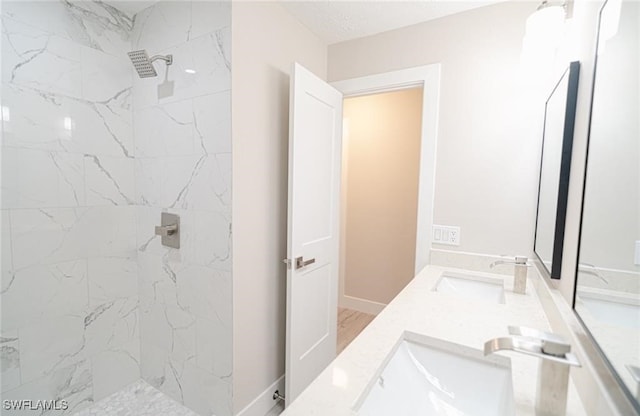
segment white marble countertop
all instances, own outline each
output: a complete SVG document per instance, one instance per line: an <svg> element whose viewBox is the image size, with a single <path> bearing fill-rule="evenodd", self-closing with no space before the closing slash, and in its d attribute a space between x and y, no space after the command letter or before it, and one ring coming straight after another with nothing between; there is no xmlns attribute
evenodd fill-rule
<svg viewBox="0 0 640 416"><path fill-rule="evenodd" d="M531 280L527 285L527 295L512 293L513 277L430 265L422 270L407 286L346 349L332 362L284 412L283 416L304 415L352 416L357 414L354 406L403 333L408 331L482 350L485 341L500 336L508 336L508 325L526 326L550 332L549 324ZM505 304L493 304L483 300L469 299L432 291L444 271L503 279L505 290ZM539 359L514 352L499 352L511 360L514 394L517 415L535 415L534 406ZM570 381L567 415L581 416L586 414L573 383ZM535 271L530 270L528 279L540 279Z"/></svg>
<svg viewBox="0 0 640 416"><path fill-rule="evenodd" d="M634 327L612 323L619 317L610 317L607 321L594 315L594 311L584 304L586 299L606 300L624 305L638 305L640 301L636 294L582 286L578 288L575 309L590 331L606 354L609 361L617 371L619 376L632 392L636 392L637 383L625 365L640 367L640 331Z"/></svg>

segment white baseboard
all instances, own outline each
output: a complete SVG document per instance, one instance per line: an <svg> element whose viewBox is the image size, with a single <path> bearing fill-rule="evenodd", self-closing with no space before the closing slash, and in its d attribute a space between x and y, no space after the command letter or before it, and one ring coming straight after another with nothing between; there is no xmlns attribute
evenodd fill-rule
<svg viewBox="0 0 640 416"><path fill-rule="evenodd" d="M276 400L273 400L273 394L275 390L279 390L280 395L284 395L285 383L285 376L283 375L258 396L242 410L235 415L238 416L263 416L277 404Z"/></svg>
<svg viewBox="0 0 640 416"><path fill-rule="evenodd" d="M339 301L339 306L342 307L373 315L377 315L387 306L384 304L364 299L350 296L346 295L341 295Z"/></svg>

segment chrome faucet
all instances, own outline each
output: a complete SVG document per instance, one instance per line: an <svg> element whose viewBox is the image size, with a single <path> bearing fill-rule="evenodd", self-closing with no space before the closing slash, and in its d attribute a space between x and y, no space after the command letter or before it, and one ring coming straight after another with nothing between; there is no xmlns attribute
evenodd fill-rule
<svg viewBox="0 0 640 416"><path fill-rule="evenodd" d="M578 271L583 273L586 274L590 274L594 276L595 276L606 284L608 285L609 283L600 272L598 268L595 265L586 263L579 263L578 267ZM585 267L587 267L590 269L585 269Z"/></svg>
<svg viewBox="0 0 640 416"><path fill-rule="evenodd" d="M560 336L530 328L509 326L509 332L512 336L492 339L484 343L484 356L503 350L509 350L535 356L541 358L540 362L535 407L537 416L558 416L566 414L569 374L570 366L581 366L576 356L570 352L571 346Z"/></svg>
<svg viewBox="0 0 640 416"><path fill-rule="evenodd" d="M631 375L633 379L636 383L635 395L636 399L640 401L640 367L634 366L630 364L628 364L625 366Z"/></svg>
<svg viewBox="0 0 640 416"><path fill-rule="evenodd" d="M529 265L528 260L526 256L515 256L514 260L498 260L491 263L488 267L492 268L498 265L509 264L514 264L514 292L520 294L526 294L526 286L528 270Z"/></svg>
<svg viewBox="0 0 640 416"><path fill-rule="evenodd" d="M526 264L527 260L527 257L521 256L517 256L513 258L515 259L514 260L506 259L497 260L493 262L488 267L492 268L498 265L509 264Z"/></svg>

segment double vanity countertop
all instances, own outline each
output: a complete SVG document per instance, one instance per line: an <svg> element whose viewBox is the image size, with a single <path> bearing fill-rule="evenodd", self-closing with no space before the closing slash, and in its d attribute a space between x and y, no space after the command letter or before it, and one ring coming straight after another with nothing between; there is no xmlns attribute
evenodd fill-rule
<svg viewBox="0 0 640 416"><path fill-rule="evenodd" d="M481 351L486 341L494 338L508 336L508 326L522 326L550 332L550 326L536 291L536 286L544 284L534 269L529 269L526 295L513 293L513 276L493 274L429 265L418 274L407 286L369 325L285 410L283 416L306 415L354 416L358 414L356 407L362 396L385 363L388 356L406 332L421 335ZM515 403L516 415L535 415L534 405L536 394L539 358L508 351L496 353L510 359ZM485 277L504 280L505 303L501 304L481 299L474 299L433 291L444 273L455 275ZM586 414L575 388L570 379L567 410L567 415L581 416Z"/></svg>

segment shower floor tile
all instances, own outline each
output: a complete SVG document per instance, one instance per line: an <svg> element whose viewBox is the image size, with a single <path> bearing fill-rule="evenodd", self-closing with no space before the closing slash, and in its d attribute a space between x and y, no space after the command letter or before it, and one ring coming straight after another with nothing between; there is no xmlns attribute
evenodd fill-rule
<svg viewBox="0 0 640 416"><path fill-rule="evenodd" d="M198 415L156 389L144 381L140 380L103 399L91 406L75 414L74 416L156 416L160 415L165 416L198 416Z"/></svg>

